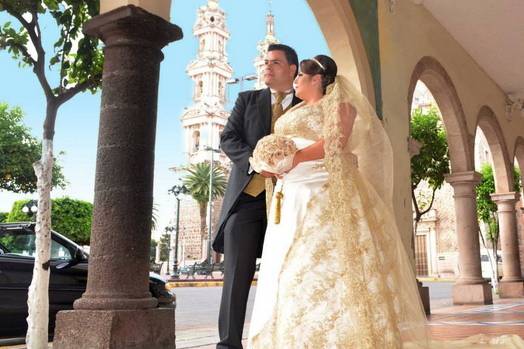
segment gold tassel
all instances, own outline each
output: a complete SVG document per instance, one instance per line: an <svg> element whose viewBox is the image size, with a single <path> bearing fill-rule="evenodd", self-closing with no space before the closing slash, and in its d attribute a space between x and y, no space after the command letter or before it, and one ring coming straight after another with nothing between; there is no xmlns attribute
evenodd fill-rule
<svg viewBox="0 0 524 349"><path fill-rule="evenodd" d="M275 224L279 224L281 219L281 208L283 196L282 189L275 194L276 203L275 204Z"/></svg>

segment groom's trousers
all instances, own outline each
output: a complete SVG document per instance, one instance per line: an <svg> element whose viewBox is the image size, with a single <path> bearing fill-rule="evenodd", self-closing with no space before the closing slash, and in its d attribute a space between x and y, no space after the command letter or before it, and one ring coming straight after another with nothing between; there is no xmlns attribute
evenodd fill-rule
<svg viewBox="0 0 524 349"><path fill-rule="evenodd" d="M242 193L224 228L224 281L219 318L219 329L220 341L217 345L217 349L242 349L242 335L246 312L247 301L251 284L256 268L256 260L262 249L267 222L266 214L265 191L255 198Z"/></svg>

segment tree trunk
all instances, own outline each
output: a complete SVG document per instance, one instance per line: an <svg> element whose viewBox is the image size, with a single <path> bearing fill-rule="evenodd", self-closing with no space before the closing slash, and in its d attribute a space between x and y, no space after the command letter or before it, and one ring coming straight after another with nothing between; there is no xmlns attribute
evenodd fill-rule
<svg viewBox="0 0 524 349"><path fill-rule="evenodd" d="M27 316L28 330L26 336L27 347L31 349L43 349L48 348L48 330L49 298L48 291L49 287L50 265L51 225L51 207L50 194L52 186L53 150L53 140L44 138L42 145L42 159L35 163L34 167L37 178L38 196L38 208L36 225L35 258L32 281L29 288L28 299L28 318Z"/></svg>
<svg viewBox="0 0 524 349"><path fill-rule="evenodd" d="M203 246L204 248L204 240L206 239L207 233L207 224L206 220L207 216L207 202L201 202L199 203L200 215L200 223L201 243L201 248L202 258L205 256Z"/></svg>

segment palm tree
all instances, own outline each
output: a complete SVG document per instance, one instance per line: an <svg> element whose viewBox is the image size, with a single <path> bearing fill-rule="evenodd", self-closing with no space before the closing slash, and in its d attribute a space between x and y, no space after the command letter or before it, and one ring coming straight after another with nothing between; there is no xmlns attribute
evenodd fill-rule
<svg viewBox="0 0 524 349"><path fill-rule="evenodd" d="M206 215L209 198L210 171L211 169L210 162L203 162L201 163L193 164L186 168L188 174L183 179L183 184L185 185L193 199L197 201L199 205L200 215L200 221L201 243L206 237ZM226 188L226 176L223 168L217 161L213 165L212 190L212 199L223 196Z"/></svg>

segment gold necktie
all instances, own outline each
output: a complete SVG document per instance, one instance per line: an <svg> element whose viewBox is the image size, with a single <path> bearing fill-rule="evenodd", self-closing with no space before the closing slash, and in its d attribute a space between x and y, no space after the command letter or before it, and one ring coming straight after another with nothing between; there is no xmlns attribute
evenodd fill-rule
<svg viewBox="0 0 524 349"><path fill-rule="evenodd" d="M252 177L250 181L243 192L254 197L255 197L261 194L266 188L266 181L264 177L257 173L255 173ZM275 102L272 106L271 131L272 134L274 130L274 125L277 119L284 113L284 109L282 105L282 102L287 93L281 92L275 92ZM271 181L271 179L268 180Z"/></svg>

